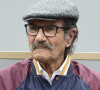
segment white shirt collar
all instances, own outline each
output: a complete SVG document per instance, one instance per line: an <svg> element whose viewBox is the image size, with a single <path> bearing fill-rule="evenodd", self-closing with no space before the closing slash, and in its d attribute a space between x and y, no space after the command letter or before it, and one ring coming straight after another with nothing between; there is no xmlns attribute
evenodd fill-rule
<svg viewBox="0 0 100 90"><path fill-rule="evenodd" d="M57 70L53 73L51 78L49 80L49 77L46 71L44 70L43 69L40 65L38 61L34 60L34 64L36 69L37 75L41 75L45 78L46 78L49 83L52 84L52 82L55 76L58 75L67 75L68 70L70 63L70 55L67 55L66 59L65 60L59 69Z"/></svg>

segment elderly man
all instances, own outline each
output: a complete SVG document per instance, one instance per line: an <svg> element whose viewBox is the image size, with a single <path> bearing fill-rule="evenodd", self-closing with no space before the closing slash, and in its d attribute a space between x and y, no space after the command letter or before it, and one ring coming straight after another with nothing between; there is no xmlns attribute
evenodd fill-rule
<svg viewBox="0 0 100 90"><path fill-rule="evenodd" d="M79 17L79 13L77 8L76 7L73 3L66 0L40 0L39 2L35 4L27 10L25 15L22 19L28 23L25 25L27 36L28 37L30 50L31 50L32 58L27 59L19 62L4 69L0 71L0 90L100 90L100 74L75 61L71 61L70 55L73 53L73 44L77 38L78 32L76 23L77 23Z"/></svg>

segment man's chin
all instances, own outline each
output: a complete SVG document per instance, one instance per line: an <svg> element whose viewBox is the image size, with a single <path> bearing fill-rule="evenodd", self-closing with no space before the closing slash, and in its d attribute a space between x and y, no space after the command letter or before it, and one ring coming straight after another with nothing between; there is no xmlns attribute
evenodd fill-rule
<svg viewBox="0 0 100 90"><path fill-rule="evenodd" d="M38 61L43 63L44 61L44 63L47 62L48 62L49 58L45 56L39 55L33 55L33 59L37 60Z"/></svg>
<svg viewBox="0 0 100 90"><path fill-rule="evenodd" d="M32 55L33 59L40 60L47 59L49 54L49 53L44 50L40 51L42 50L34 50L33 52L32 50Z"/></svg>

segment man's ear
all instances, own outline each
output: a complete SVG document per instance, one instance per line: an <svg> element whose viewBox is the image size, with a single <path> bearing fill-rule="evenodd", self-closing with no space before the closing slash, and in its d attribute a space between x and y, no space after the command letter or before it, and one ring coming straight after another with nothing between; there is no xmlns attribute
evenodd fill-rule
<svg viewBox="0 0 100 90"><path fill-rule="evenodd" d="M65 36L66 43L66 47L69 47L71 44L74 38L77 33L77 29L75 28L71 28Z"/></svg>

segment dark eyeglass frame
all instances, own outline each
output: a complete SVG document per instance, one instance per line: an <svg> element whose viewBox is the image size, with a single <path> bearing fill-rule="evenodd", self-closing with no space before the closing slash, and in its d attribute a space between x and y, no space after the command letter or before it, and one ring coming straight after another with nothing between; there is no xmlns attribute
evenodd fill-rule
<svg viewBox="0 0 100 90"><path fill-rule="evenodd" d="M41 28L43 32L43 34L47 37L54 37L57 33L58 28L59 29L63 29L63 30L67 28L63 27L60 27L55 25L47 26L40 26L33 24L25 24L24 27L25 25L27 35L34 36L36 36ZM45 27L51 27L52 26L56 28L56 31L54 35L53 36L49 36L45 35L44 28ZM37 34L35 35L31 35L28 33L27 26L31 26L29 25L37 26L38 28Z"/></svg>

